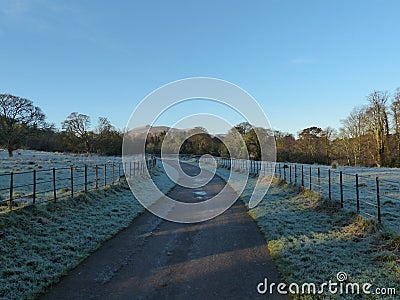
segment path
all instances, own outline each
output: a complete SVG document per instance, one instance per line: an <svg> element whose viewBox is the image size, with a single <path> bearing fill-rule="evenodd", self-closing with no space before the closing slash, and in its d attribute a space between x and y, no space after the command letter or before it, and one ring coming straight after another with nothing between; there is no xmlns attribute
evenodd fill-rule
<svg viewBox="0 0 400 300"><path fill-rule="evenodd" d="M134 220L130 226L108 241L100 248L47 292L41 299L242 299L257 299L262 297L257 294L256 285L266 277L271 282L281 282L275 266L269 254L265 241L256 224L249 216L243 204L238 200L231 208L221 215L209 221L193 224L179 224L163 220L146 211ZM220 178L215 176L204 188L208 195L216 194L226 183ZM175 187L169 194L171 198L190 200L195 198L192 192L180 187ZM198 170L193 166L183 164L185 172L190 175L197 174ZM268 296L268 299L290 299L279 295Z"/></svg>

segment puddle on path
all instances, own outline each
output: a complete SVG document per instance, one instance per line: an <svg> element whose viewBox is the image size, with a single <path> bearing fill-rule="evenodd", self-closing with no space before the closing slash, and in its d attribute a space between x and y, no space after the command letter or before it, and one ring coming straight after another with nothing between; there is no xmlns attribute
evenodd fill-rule
<svg viewBox="0 0 400 300"><path fill-rule="evenodd" d="M195 191L197 192L192 192L197 196L203 196L207 195L207 192L203 191Z"/></svg>

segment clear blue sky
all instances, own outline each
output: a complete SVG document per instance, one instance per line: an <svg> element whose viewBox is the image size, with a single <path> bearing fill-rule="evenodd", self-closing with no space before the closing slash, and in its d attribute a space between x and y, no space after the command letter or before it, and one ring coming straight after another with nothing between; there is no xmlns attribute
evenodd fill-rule
<svg viewBox="0 0 400 300"><path fill-rule="evenodd" d="M95 124L98 116L107 116L117 128L124 128L135 105L151 91L166 83L187 77L204 76L220 78L239 85L253 95L263 108L274 128L295 133L310 125L338 127L354 106L364 104L366 96L375 89L391 91L400 86L400 1L303 0L245 1L102 1L16 0L0 0L0 56L1 62L0 93L10 93L31 99L45 111L49 121L60 127L60 122L72 111L89 114Z"/></svg>

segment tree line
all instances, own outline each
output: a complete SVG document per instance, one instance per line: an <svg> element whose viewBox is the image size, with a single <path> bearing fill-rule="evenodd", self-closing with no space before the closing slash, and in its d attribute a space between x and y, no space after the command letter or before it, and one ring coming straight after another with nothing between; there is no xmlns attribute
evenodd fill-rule
<svg viewBox="0 0 400 300"><path fill-rule="evenodd" d="M296 139L291 133L275 132L277 146L278 160L294 162L330 164L335 161L342 165L359 166L400 167L400 88L391 95L384 91L374 91L368 95L366 104L355 108L345 119L341 121L342 125L338 130L328 127L324 129L317 127L310 127L302 130Z"/></svg>
<svg viewBox="0 0 400 300"><path fill-rule="evenodd" d="M21 148L44 151L55 152L94 153L105 155L121 155L121 148L123 137L123 133L115 128L106 117L99 117L98 124L92 131L90 117L76 112L72 112L61 125L61 130L57 129L54 124L50 124L45 121L46 117L42 110L33 104L31 100L8 94L0 94L0 146L5 148L8 152L9 156L13 156L14 151Z"/></svg>
<svg viewBox="0 0 400 300"><path fill-rule="evenodd" d="M380 91L374 91L367 96L366 104L355 108L345 119L341 121L342 126L337 130L331 127L323 128L312 126L302 130L296 135L279 131L265 131L262 136L273 136L276 143L276 153L278 161L296 162L311 164L315 163L328 165L334 163L352 166L400 167L400 87L391 96L388 92ZM227 157L244 158L247 149L250 158L257 160L261 158L260 143L256 134L257 129L248 123L240 123L230 130L227 135L223 137L223 143L217 138L210 135L202 128L198 134L186 140L181 149L182 153L199 155L207 153ZM159 154L160 147L164 140L165 132L149 137L146 150ZM179 146L179 134L174 134L172 141L168 147L173 147L174 143ZM229 145L233 153L229 153L225 145ZM244 141L241 145L239 133Z"/></svg>
<svg viewBox="0 0 400 300"><path fill-rule="evenodd" d="M324 128L314 126L303 129L296 136L291 133L263 130L248 123L241 123L232 128L226 135L215 136L210 134L202 127L197 127L186 132L178 131L168 135L166 131L149 134L146 138L146 152L160 154L162 144L165 151L197 155L208 154L227 157L245 157L247 152L250 158L257 160L261 159L261 147L257 136L274 137L276 144L277 160L290 162L328 164L336 162L343 165L389 167L400 167L400 88L392 94L382 91L375 91L369 94L365 105L357 107L341 122L342 126L337 130L330 127ZM54 124L45 123L45 115L39 107L34 106L30 100L7 94L0 94L0 143L11 155L14 150L21 147L35 150L88 153L96 153L104 155L120 155L124 133L116 129L106 117L99 118L98 125L92 130L90 117L76 112L71 113L61 125L61 130L56 129Z"/></svg>

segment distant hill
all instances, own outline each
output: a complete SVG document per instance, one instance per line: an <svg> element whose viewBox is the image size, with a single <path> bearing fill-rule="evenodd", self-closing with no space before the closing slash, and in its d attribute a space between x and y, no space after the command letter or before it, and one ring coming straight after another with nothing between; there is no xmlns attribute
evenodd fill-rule
<svg viewBox="0 0 400 300"><path fill-rule="evenodd" d="M146 134L148 131L149 133L150 134L159 134L165 131L166 132L170 130L173 131L182 131L184 130L169 127L167 126L154 126L146 125L144 126L138 127L131 130L129 130L127 134L130 136L140 136Z"/></svg>
<svg viewBox="0 0 400 300"><path fill-rule="evenodd" d="M144 135L148 132L150 133L148 134L153 134L157 135L165 131L165 132L169 131L174 132L183 132L191 130L191 128L187 129L183 129L173 128L166 126L156 126L144 125L146 126L141 126L128 131L127 135L134 137L136 137ZM222 139L227 135L225 134L210 134L211 136L215 136L220 138Z"/></svg>

